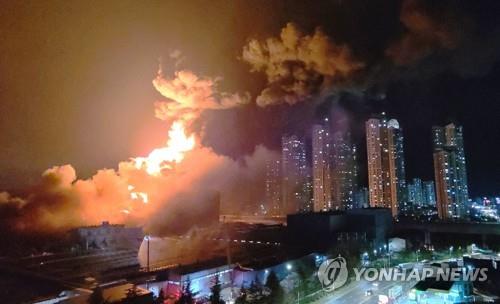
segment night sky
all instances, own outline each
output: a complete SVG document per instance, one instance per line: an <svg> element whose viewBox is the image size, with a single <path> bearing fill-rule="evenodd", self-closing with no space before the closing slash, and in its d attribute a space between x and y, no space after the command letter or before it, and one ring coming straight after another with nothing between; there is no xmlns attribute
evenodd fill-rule
<svg viewBox="0 0 500 304"><path fill-rule="evenodd" d="M333 42L347 46L354 58L365 65L342 82L333 82L330 87L312 90L313 94L293 105L284 104L261 107L252 102L244 107L204 113L205 132L204 143L219 153L238 158L252 151L258 143L278 150L282 133L293 133L308 136L311 123L329 113L350 125L357 143L363 145L364 120L373 112L386 111L390 117L397 118L404 130L407 178L433 179L431 125L453 122L463 125L468 174L471 196L499 194L500 178L500 21L500 3L496 1L338 1L169 1L150 3L135 1L2 1L0 15L0 189L19 190L36 182L44 170L55 165L72 163L81 178L86 178L102 167L115 168L119 161L145 154L164 143L168 126L154 117L152 103L160 97L151 84L158 68L158 58L163 57L165 72L172 72L174 67L167 57L174 50L179 50L185 58L182 66L198 73L223 77L221 88L231 92L250 92L254 98L268 85L263 72L251 72L249 64L242 59L242 49L251 38L260 40L279 36L280 31L290 21L308 35L318 26Z"/></svg>

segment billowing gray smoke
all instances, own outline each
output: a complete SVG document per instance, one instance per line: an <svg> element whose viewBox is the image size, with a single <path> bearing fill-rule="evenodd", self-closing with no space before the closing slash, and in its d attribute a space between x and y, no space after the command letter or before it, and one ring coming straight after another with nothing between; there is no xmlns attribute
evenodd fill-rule
<svg viewBox="0 0 500 304"><path fill-rule="evenodd" d="M255 39L250 40L243 50L242 59L250 64L253 71L260 71L266 73L268 85L256 99L258 105L265 106L283 103L293 104L311 98L322 90L347 80L352 74L364 67L363 62L355 59L347 45L337 45L318 27L311 36L303 34L294 23L288 23L282 30L279 38L269 38L262 42Z"/></svg>

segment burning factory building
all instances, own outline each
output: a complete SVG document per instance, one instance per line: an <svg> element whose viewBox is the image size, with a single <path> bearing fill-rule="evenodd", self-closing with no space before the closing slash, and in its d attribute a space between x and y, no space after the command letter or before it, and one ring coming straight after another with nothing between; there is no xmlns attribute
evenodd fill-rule
<svg viewBox="0 0 500 304"><path fill-rule="evenodd" d="M136 249L140 246L143 235L142 228L138 227L127 227L122 224L111 224L105 220L101 225L80 227L73 230L74 237L81 248L85 250L98 249L121 249L125 248Z"/></svg>

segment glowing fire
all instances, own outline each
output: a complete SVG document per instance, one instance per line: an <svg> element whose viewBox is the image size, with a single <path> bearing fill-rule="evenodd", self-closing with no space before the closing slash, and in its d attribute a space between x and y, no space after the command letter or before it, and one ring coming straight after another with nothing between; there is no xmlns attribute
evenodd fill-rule
<svg viewBox="0 0 500 304"><path fill-rule="evenodd" d="M181 121L175 121L172 125L169 131L169 138L166 147L155 149L146 157L139 157L132 159L136 168L139 169L145 169L148 174L153 175L161 175L163 169L172 169L172 163L177 163L181 162L186 152L192 150L195 145L195 141L194 134L188 137L185 133L185 128Z"/></svg>
<svg viewBox="0 0 500 304"><path fill-rule="evenodd" d="M178 120L173 123L168 133L169 138L165 147L155 149L146 157L142 157L132 158L131 160L135 168L146 171L149 175L156 176L160 176L164 170L173 168L173 164L181 162L183 160L185 153L191 150L195 147L195 135L187 136L185 132L185 128L181 120ZM148 193L139 191L135 187L134 185L127 185L131 201L148 204L150 200ZM131 204L128 208L120 210L121 212L128 215L132 213L136 208Z"/></svg>
<svg viewBox="0 0 500 304"><path fill-rule="evenodd" d="M133 200L139 200L146 204L149 202L149 198L147 193L143 192L133 191L135 188L134 186L130 185L129 184L128 189L130 192L130 198Z"/></svg>

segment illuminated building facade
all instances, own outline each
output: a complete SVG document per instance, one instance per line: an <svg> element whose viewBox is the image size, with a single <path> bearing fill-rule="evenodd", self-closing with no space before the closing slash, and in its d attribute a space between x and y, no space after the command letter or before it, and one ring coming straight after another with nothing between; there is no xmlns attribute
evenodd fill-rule
<svg viewBox="0 0 500 304"><path fill-rule="evenodd" d="M367 188L365 187L361 187L355 191L354 200L354 208L367 208L369 205L369 192Z"/></svg>
<svg viewBox="0 0 500 304"><path fill-rule="evenodd" d="M329 129L327 126L318 124L313 126L312 133L312 157L313 179L313 208L315 212L325 211L332 209L332 205L331 188L332 184L331 169L331 149ZM325 119L325 124L328 123L328 119Z"/></svg>
<svg viewBox="0 0 500 304"><path fill-rule="evenodd" d="M280 160L269 160L266 164L266 169L265 192L265 202L264 211L261 213L272 215L280 215L282 207L281 200L281 164Z"/></svg>
<svg viewBox="0 0 500 304"><path fill-rule="evenodd" d="M372 118L367 121L365 125L366 129L369 190L369 199L371 207L377 207L390 208L393 216L397 216L398 212L398 202L406 199L405 194L406 190L405 171L402 130L399 125L396 119L387 120L383 114L381 118Z"/></svg>
<svg viewBox="0 0 500 304"><path fill-rule="evenodd" d="M306 210L309 208L308 181L308 175L305 142L294 135L290 136L282 136L282 158L281 162L282 168L282 202L284 215Z"/></svg>
<svg viewBox="0 0 500 304"><path fill-rule="evenodd" d="M332 180L332 195L333 209L350 209L354 208L354 192L356 187L357 179L356 152L356 148L351 141L351 137L349 132L340 132L340 131L333 134L332 139L332 157L333 161Z"/></svg>
<svg viewBox="0 0 500 304"><path fill-rule="evenodd" d="M463 219L467 217L466 204L468 200L468 192L465 155L463 141L463 128L452 123L442 127L437 126L433 127L434 163L438 216L442 219Z"/></svg>
<svg viewBox="0 0 500 304"><path fill-rule="evenodd" d="M419 178L414 178L412 182L408 184L408 201L411 202L412 206L422 206L424 202L423 187L422 180Z"/></svg>
<svg viewBox="0 0 500 304"><path fill-rule="evenodd" d="M436 203L436 196L435 192L434 181L423 181L423 201L425 205L434 206Z"/></svg>

